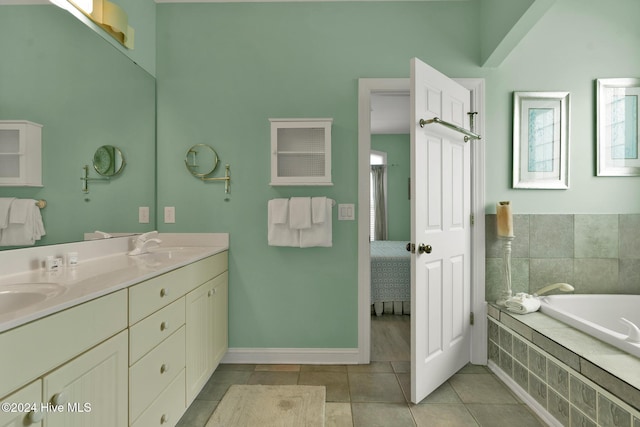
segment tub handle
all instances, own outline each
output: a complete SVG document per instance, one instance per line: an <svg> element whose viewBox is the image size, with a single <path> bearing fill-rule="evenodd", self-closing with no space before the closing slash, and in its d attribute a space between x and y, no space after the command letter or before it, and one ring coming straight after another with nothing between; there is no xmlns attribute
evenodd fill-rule
<svg viewBox="0 0 640 427"><path fill-rule="evenodd" d="M628 335L626 339L625 340L632 343L640 344L640 329L632 322L627 319L622 317L623 318L620 318L621 323L627 325L628 329Z"/></svg>

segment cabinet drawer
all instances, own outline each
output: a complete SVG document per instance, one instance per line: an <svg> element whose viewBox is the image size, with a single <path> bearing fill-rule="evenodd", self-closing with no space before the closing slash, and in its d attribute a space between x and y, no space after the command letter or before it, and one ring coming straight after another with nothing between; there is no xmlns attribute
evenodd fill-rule
<svg viewBox="0 0 640 427"><path fill-rule="evenodd" d="M158 311L130 327L129 364L132 365L163 340L179 329L185 322L185 303L183 297Z"/></svg>
<svg viewBox="0 0 640 427"><path fill-rule="evenodd" d="M130 420L135 420L149 405L171 382L185 367L185 328L184 326L151 351L130 368L129 373L129 408Z"/></svg>
<svg viewBox="0 0 640 427"><path fill-rule="evenodd" d="M11 349L11 351L0 351L0 396L7 394L47 372L126 328L127 295L124 289L10 330L0 334L0 349Z"/></svg>
<svg viewBox="0 0 640 427"><path fill-rule="evenodd" d="M185 373L184 368L180 373L160 395L142 414L132 425L132 427L150 427L154 426L163 427L175 425L185 411Z"/></svg>
<svg viewBox="0 0 640 427"><path fill-rule="evenodd" d="M134 324L150 314L167 305L208 280L227 270L228 259L227 251L225 251L146 281L129 288L129 325Z"/></svg>

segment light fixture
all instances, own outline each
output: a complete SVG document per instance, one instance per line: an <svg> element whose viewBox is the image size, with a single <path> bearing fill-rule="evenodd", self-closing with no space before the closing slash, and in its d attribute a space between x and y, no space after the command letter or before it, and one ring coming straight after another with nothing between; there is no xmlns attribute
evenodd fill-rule
<svg viewBox="0 0 640 427"><path fill-rule="evenodd" d="M107 0L48 0L52 3L62 8L67 10L76 16L78 11L104 30L110 35L127 48L133 49L134 45L134 29L128 25L128 18L126 12L118 5Z"/></svg>

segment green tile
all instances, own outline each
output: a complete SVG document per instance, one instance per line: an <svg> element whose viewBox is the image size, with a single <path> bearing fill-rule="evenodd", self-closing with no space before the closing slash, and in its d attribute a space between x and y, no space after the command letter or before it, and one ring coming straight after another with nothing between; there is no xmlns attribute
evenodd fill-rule
<svg viewBox="0 0 640 427"><path fill-rule="evenodd" d="M570 407L569 402L560 395L554 391L550 388L548 388L548 410L550 414L564 426L568 426L570 418Z"/></svg>
<svg viewBox="0 0 640 427"><path fill-rule="evenodd" d="M601 394L598 394L598 424L605 426L612 426L616 427L629 426L631 422L631 414Z"/></svg>
<svg viewBox="0 0 640 427"><path fill-rule="evenodd" d="M561 215L530 215L530 258L574 258L574 215Z"/></svg>
<svg viewBox="0 0 640 427"><path fill-rule="evenodd" d="M581 214L575 216L575 258L618 258L618 214Z"/></svg>
<svg viewBox="0 0 640 427"><path fill-rule="evenodd" d="M596 391L590 386L574 375L570 375L570 403L575 406L592 419L596 419L597 409Z"/></svg>
<svg viewBox="0 0 640 427"><path fill-rule="evenodd" d="M426 405L420 405L412 406L410 410L418 426L449 427L474 427L479 426L465 405L459 404L430 404ZM397 426L397 423L384 424L384 427L393 426ZM413 426L416 424L410 424Z"/></svg>
<svg viewBox="0 0 640 427"><path fill-rule="evenodd" d="M394 403L352 403L353 427L384 427L392 425L399 427L414 427L415 425L412 418L411 413L407 405Z"/></svg>

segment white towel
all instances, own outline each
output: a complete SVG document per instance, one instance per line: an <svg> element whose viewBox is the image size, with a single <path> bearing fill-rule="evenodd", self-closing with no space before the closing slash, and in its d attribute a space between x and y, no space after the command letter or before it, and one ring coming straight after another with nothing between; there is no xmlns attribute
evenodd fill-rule
<svg viewBox="0 0 640 427"><path fill-rule="evenodd" d="M8 226L9 222L9 214L11 205L15 198L0 198L0 230L4 229Z"/></svg>
<svg viewBox="0 0 640 427"><path fill-rule="evenodd" d="M332 199L325 199L324 207L325 217L324 222L319 224L314 224L309 228L300 230L300 247L304 248L317 246L320 247L332 247Z"/></svg>
<svg viewBox="0 0 640 427"><path fill-rule="evenodd" d="M42 236L46 234L40 211L34 199L15 199L11 205L9 226L4 229L0 238L0 246L18 246L33 245L36 240L40 240Z"/></svg>
<svg viewBox="0 0 640 427"><path fill-rule="evenodd" d="M286 219L287 211L285 213L285 221L281 223L281 212L277 212L281 206L276 206L281 204L280 200L288 200L286 199L273 199L268 201L268 244L271 246L282 246L299 247L300 243L300 235L299 230L291 229Z"/></svg>
<svg viewBox="0 0 640 427"><path fill-rule="evenodd" d="M540 307L541 304L539 298L525 293L517 293L516 295L508 299L505 303L507 310L519 314L525 314L537 311Z"/></svg>
<svg viewBox="0 0 640 427"><path fill-rule="evenodd" d="M326 208L327 198L325 197L314 197L311 199L312 207L312 224L320 224L324 223L326 216L326 212L327 212Z"/></svg>
<svg viewBox="0 0 640 427"><path fill-rule="evenodd" d="M293 229L307 229L311 227L311 197L292 197L289 201L289 227Z"/></svg>
<svg viewBox="0 0 640 427"><path fill-rule="evenodd" d="M36 201L32 199L15 199L11 205L10 214L10 224L25 224L27 221L32 210L35 205Z"/></svg>
<svg viewBox="0 0 640 427"><path fill-rule="evenodd" d="M279 198L270 200L268 206L269 207L272 221L273 224L283 224L287 223L288 216L289 210L289 200L285 198Z"/></svg>

